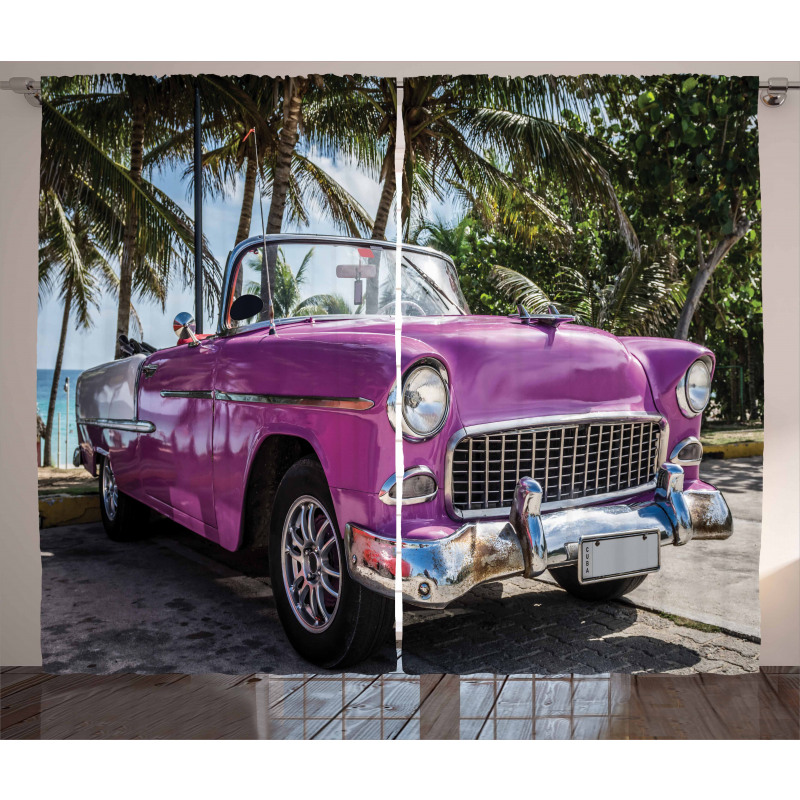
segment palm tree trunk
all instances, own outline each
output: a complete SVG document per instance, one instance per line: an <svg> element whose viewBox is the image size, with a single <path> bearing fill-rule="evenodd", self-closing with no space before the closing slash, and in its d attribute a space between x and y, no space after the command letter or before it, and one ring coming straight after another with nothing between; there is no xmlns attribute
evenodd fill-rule
<svg viewBox="0 0 800 800"><path fill-rule="evenodd" d="M253 157L248 157L246 166L243 198L235 245L239 243L248 237L250 232L256 184L258 164Z"/></svg>
<svg viewBox="0 0 800 800"><path fill-rule="evenodd" d="M385 240L385 234L390 212L396 189L396 176L394 170L394 142L392 138L389 143L383 166L385 174L380 200L373 226L371 239ZM366 314L374 314L378 312L380 287L380 274L375 277L367 279L365 295Z"/></svg>
<svg viewBox="0 0 800 800"><path fill-rule="evenodd" d="M120 265L117 331L117 339L115 345L115 358L123 358L123 354L119 342L119 335L128 335L132 294L133 275L135 267L136 249L138 234L138 215L134 205L128 211L123 239L123 247ZM137 184L141 184L143 161L143 146L146 108L142 99L134 98L132 114L130 177Z"/></svg>
<svg viewBox="0 0 800 800"><path fill-rule="evenodd" d="M43 462L45 466L51 466L51 442L57 397L64 353L72 300L72 279L70 278L66 287L64 308L61 331L49 401L45 434L44 458ZM69 421L67 417L67 426Z"/></svg>
<svg viewBox="0 0 800 800"><path fill-rule="evenodd" d="M386 154L383 167L386 175L383 185L379 204L374 222L371 239L385 240L385 233L396 188L396 176L394 170L394 142L391 140Z"/></svg>
<svg viewBox="0 0 800 800"><path fill-rule="evenodd" d="M292 157L299 139L302 101L308 86L308 81L304 78L287 78L285 82L285 92L283 114L283 124L280 132L274 169L271 201L266 226L266 234L280 233L289 189ZM268 270L262 274L262 297L267 297L267 289L264 278L269 275L270 286L275 286L275 274L276 254L274 247L268 253Z"/></svg>

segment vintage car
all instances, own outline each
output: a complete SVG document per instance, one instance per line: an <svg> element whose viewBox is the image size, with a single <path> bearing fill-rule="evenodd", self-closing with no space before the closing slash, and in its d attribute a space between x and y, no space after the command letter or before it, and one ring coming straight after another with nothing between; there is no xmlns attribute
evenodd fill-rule
<svg viewBox="0 0 800 800"><path fill-rule="evenodd" d="M299 653L319 666L341 667L362 661L385 641L393 619L393 592L398 568L404 603L442 608L478 585L520 574L531 579L547 571L567 592L589 601L607 601L629 592L660 567L662 547L731 536L732 518L722 495L699 478L701 415L710 398L715 356L702 346L679 340L620 337L576 324L560 313L471 316L450 259L430 249L402 246L402 419L395 419L395 245L380 241L298 235L248 238L228 258L218 331L200 339L188 313L177 317L179 345L130 357L83 372L76 391L81 464L99 478L102 521L112 540L129 540L143 534L151 508L227 549L267 547L275 602L287 636ZM396 560L395 426L404 436L401 564ZM272 324L264 305L271 294L275 312Z"/></svg>

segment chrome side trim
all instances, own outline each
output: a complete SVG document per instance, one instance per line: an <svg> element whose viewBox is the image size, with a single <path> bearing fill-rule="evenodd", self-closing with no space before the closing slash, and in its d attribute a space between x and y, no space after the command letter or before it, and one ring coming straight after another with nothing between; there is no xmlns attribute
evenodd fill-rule
<svg viewBox="0 0 800 800"><path fill-rule="evenodd" d="M453 466L454 452L458 444L463 438L533 427L541 431L561 428L565 425L602 422L621 423L636 421L658 423L660 430L658 464L667 461L669 425L665 417L644 411L624 412L590 412L585 414L541 416L468 426L456 431L448 442L445 463L444 493L447 512L454 519L471 520L508 517L513 506L500 508L460 511L453 506ZM573 499L545 502L541 504L542 511L554 511L608 502L648 492L656 488L656 480L644 484L616 492Z"/></svg>
<svg viewBox="0 0 800 800"><path fill-rule="evenodd" d="M680 441L672 450L669 457L669 462L682 466L701 464L703 451L702 444L698 438L693 436L690 436ZM701 457L698 459L686 460L678 458L679 454L683 448L691 444L698 444L701 449Z"/></svg>
<svg viewBox="0 0 800 800"><path fill-rule="evenodd" d="M96 418L81 418L78 424L87 425L92 425L99 428L119 430L141 433L153 433L156 429L155 425L151 422L140 420L102 419Z"/></svg>
<svg viewBox="0 0 800 800"><path fill-rule="evenodd" d="M213 391L192 391L164 390L160 392L161 397L168 398L206 399L213 399Z"/></svg>
<svg viewBox="0 0 800 800"><path fill-rule="evenodd" d="M374 402L365 398L297 396L291 396L256 394L246 394L215 391L214 396L217 400L229 402L275 404L276 405L296 405L309 407L364 411L374 407Z"/></svg>
<svg viewBox="0 0 800 800"><path fill-rule="evenodd" d="M432 500L436 495L438 491L438 484L432 470L425 466L415 466L404 471L403 480L422 474L430 476L433 479L435 488L434 491L426 495L411 497L403 496L402 501L403 505L411 505L420 504ZM396 475L392 474L384 483L379 492L379 499L385 504L391 506L396 506L396 498L391 497L389 493L396 483Z"/></svg>

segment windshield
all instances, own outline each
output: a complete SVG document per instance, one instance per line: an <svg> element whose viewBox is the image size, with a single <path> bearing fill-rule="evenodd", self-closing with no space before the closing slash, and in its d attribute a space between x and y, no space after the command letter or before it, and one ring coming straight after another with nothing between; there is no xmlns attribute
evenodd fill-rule
<svg viewBox="0 0 800 800"><path fill-rule="evenodd" d="M355 240L350 244L304 241L268 244L266 250L271 282L275 319L285 319L329 315L341 317L391 315L395 313L395 251L393 245L381 246L366 242L362 245ZM441 256L403 248L401 314L408 316L459 315L469 313L452 264ZM239 327L267 319L267 272L264 268L264 247L255 243L252 248L244 251L233 265L225 323L227 327ZM263 298L265 307L260 316L238 321L230 319L230 305L245 293Z"/></svg>

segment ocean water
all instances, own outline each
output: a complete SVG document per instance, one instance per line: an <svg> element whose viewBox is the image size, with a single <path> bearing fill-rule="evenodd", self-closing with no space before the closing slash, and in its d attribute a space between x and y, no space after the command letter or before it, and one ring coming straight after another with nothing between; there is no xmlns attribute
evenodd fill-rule
<svg viewBox="0 0 800 800"><path fill-rule="evenodd" d="M61 413L60 460L60 466L72 466L72 454L78 443L75 406L75 391L77 379L83 370L61 370L55 410L56 414L53 424L52 445L52 458L54 465L57 458L58 446L56 439L58 431L58 413ZM42 419L46 423L49 400L54 371L53 369L37 369L37 410ZM67 395L63 390L66 377L69 377L69 409L67 409ZM44 454L44 441L41 448Z"/></svg>

